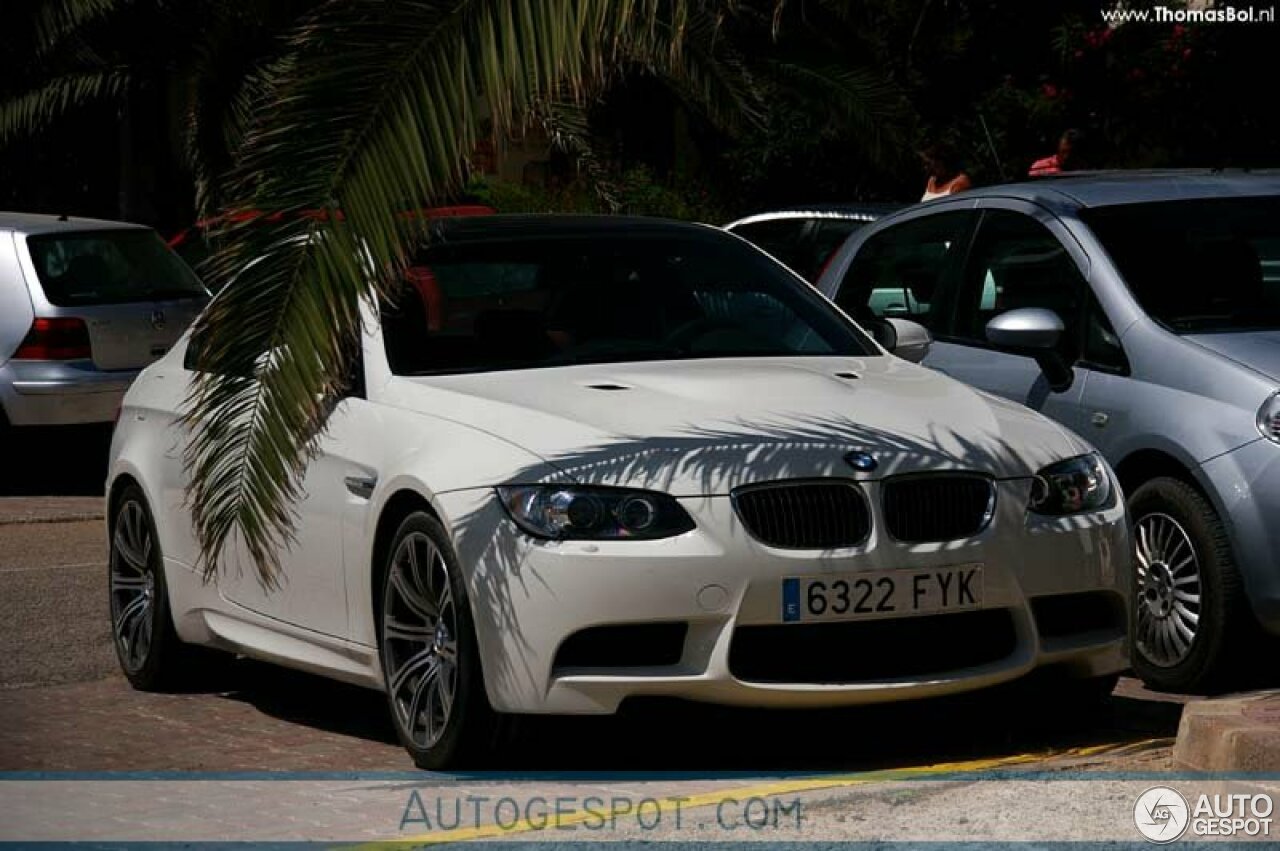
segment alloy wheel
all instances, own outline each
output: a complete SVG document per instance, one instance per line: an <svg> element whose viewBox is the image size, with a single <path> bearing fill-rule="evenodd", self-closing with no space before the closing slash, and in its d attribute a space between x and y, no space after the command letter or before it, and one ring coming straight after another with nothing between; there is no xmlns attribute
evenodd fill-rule
<svg viewBox="0 0 1280 851"><path fill-rule="evenodd" d="M1135 525L1137 585L1137 648L1151 663L1164 667L1172 667L1184 661L1191 652L1199 632L1202 603L1202 580L1199 558L1189 535L1182 525L1167 514L1153 513L1141 517Z"/></svg>
<svg viewBox="0 0 1280 851"><path fill-rule="evenodd" d="M142 669L148 657L155 630L156 596L156 574L152 564L153 541L151 528L142 505L131 499L123 505L117 516L110 551L110 594L113 635L121 661L128 672L135 673Z"/></svg>
<svg viewBox="0 0 1280 851"><path fill-rule="evenodd" d="M438 547L425 533L411 532L402 539L392 559L385 591L381 633L387 687L400 727L417 748L428 749L437 744L445 732L453 712L457 689L458 635L457 613L447 564Z"/></svg>

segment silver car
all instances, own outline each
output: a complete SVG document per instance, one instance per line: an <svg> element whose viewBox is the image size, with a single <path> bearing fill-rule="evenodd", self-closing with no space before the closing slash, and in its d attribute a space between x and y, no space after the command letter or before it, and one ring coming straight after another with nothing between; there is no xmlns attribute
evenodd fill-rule
<svg viewBox="0 0 1280 851"><path fill-rule="evenodd" d="M888 337L925 326L934 338L923 361L926 365L1047 414L1097 446L1114 466L1128 496L1135 541L1136 611L1133 667L1154 687L1188 692L1223 685L1237 663L1258 657L1244 642L1261 627L1280 636L1280 204L1280 176L1167 172L1082 175L985 188L914 206L855 233L832 261L817 286L850 313Z"/></svg>
<svg viewBox="0 0 1280 851"><path fill-rule="evenodd" d="M0 212L0 428L110 422L115 416L124 393L140 370L164 354L208 301L208 293L194 274L150 228L117 222Z"/></svg>
<svg viewBox="0 0 1280 851"><path fill-rule="evenodd" d="M751 242L782 262L811 283L816 281L835 252L852 233L881 217L903 207L899 204L864 202L848 204L823 204L779 209L751 215L724 225L724 229Z"/></svg>

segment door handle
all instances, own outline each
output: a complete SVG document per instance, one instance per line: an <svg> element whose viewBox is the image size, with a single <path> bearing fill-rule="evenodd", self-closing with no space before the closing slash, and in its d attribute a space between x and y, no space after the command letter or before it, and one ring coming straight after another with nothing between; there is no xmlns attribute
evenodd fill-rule
<svg viewBox="0 0 1280 851"><path fill-rule="evenodd" d="M1107 426L1109 422L1109 415L1104 412L1095 412L1092 414L1091 421L1092 425L1098 428L1103 428Z"/></svg>
<svg viewBox="0 0 1280 851"><path fill-rule="evenodd" d="M358 476L347 476L344 480L345 486L350 493L362 499L369 499L372 494L377 482L376 477Z"/></svg>

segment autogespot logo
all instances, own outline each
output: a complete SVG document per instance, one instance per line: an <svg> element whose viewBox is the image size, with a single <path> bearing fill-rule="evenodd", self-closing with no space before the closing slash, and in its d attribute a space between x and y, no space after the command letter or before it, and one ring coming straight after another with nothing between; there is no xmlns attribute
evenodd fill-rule
<svg viewBox="0 0 1280 851"><path fill-rule="evenodd" d="M1189 807L1185 798L1177 791L1169 787L1157 786L1144 791L1136 801L1134 809L1134 818L1136 826L1146 839L1154 843L1163 844L1172 842L1180 838L1186 832L1190 818Z"/></svg>

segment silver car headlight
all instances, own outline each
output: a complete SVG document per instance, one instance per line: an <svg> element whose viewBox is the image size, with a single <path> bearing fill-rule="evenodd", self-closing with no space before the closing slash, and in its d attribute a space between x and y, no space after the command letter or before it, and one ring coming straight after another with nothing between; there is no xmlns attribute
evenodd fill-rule
<svg viewBox="0 0 1280 851"><path fill-rule="evenodd" d="M1114 489L1108 469L1098 454L1091 453L1054 463L1040 470L1034 479L1028 508L1031 512L1043 515L1060 516L1092 511L1107 507L1111 504Z"/></svg>
<svg viewBox="0 0 1280 851"><path fill-rule="evenodd" d="M1261 434L1265 437L1274 442L1280 443L1280 390L1270 396L1259 408L1256 423Z"/></svg>
<svg viewBox="0 0 1280 851"><path fill-rule="evenodd" d="M656 492L603 487L548 485L499 486L497 492L510 517L523 531L538 538L563 540L656 539L675 536L696 528L692 519L672 496Z"/></svg>

